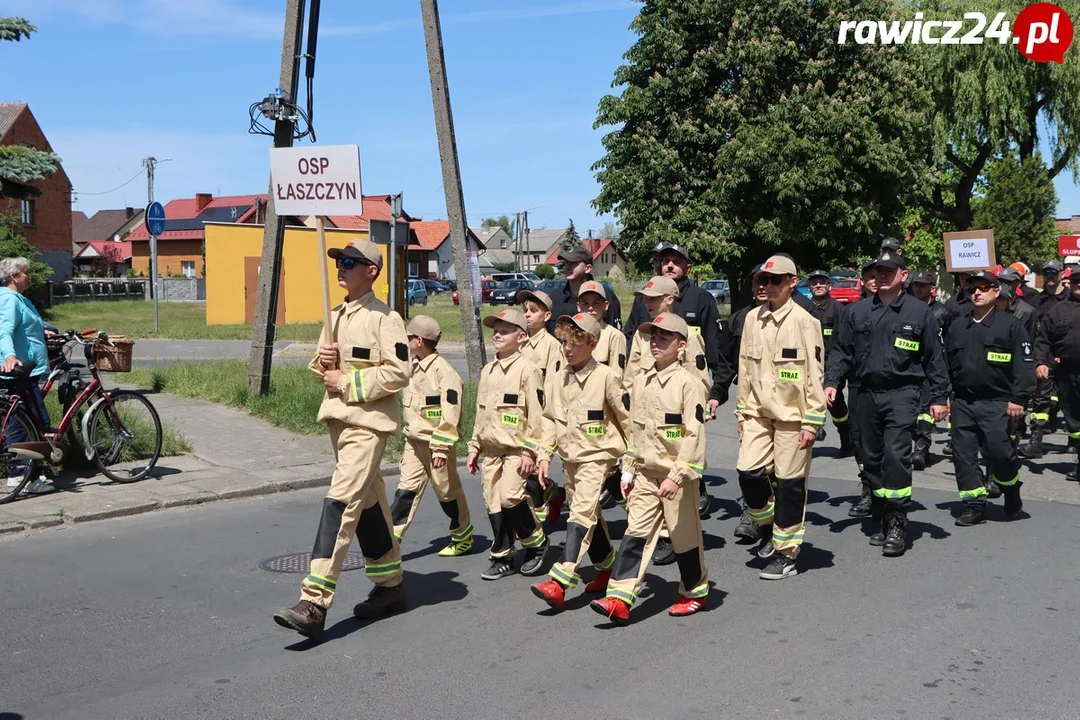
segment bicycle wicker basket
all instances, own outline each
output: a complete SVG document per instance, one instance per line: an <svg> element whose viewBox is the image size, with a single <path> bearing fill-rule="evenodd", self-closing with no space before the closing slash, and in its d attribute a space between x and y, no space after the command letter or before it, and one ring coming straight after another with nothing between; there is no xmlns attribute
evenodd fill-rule
<svg viewBox="0 0 1080 720"><path fill-rule="evenodd" d="M112 372L130 372L132 368L132 360L134 341L119 337L110 337L111 345L100 343L95 344L93 352L94 361L99 371Z"/></svg>

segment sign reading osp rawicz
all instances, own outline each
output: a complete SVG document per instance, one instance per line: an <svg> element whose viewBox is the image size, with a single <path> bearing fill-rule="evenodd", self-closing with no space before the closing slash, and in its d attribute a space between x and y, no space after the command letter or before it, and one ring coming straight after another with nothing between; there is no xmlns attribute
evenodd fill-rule
<svg viewBox="0 0 1080 720"><path fill-rule="evenodd" d="M292 148L278 148L270 150L272 194L277 215L319 216L336 215L359 215L363 213L359 151L356 145L335 146L311 146Z"/></svg>
<svg viewBox="0 0 1080 720"><path fill-rule="evenodd" d="M993 230L976 230L970 231L944 233L945 257L947 271L951 273L964 272L972 272L994 268L996 264L996 259L993 234Z"/></svg>

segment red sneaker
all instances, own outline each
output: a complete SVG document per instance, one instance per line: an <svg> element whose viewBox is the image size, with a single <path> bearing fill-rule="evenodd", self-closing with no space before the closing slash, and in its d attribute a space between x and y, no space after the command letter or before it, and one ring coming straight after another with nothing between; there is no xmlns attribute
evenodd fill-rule
<svg viewBox="0 0 1080 720"><path fill-rule="evenodd" d="M565 490L560 486L556 491L547 505L548 509L548 518L553 526L557 524L566 498Z"/></svg>
<svg viewBox="0 0 1080 720"><path fill-rule="evenodd" d="M605 616L614 623L618 625L628 625L630 616L630 608L625 602L617 598L611 597L605 597L605 598L592 601L590 605L594 611Z"/></svg>
<svg viewBox="0 0 1080 720"><path fill-rule="evenodd" d="M553 608L562 609L564 605L565 593L565 588L559 583L553 579L549 579L542 583L535 583L531 585L532 592Z"/></svg>
<svg viewBox="0 0 1080 720"><path fill-rule="evenodd" d="M688 598L683 596L679 596L675 604L669 610L669 615L674 616L686 616L694 614L706 608L706 603L704 598Z"/></svg>
<svg viewBox="0 0 1080 720"><path fill-rule="evenodd" d="M600 571L595 579L584 586L584 591L587 593L604 593L606 591L611 574L611 570L607 570L603 571Z"/></svg>

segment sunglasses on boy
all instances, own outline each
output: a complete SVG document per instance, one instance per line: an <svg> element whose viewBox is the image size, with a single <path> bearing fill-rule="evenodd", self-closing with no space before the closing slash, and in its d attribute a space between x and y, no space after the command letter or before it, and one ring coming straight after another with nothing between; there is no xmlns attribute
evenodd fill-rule
<svg viewBox="0 0 1080 720"><path fill-rule="evenodd" d="M351 270L359 264L366 265L370 265L370 263L354 258L338 258L336 261L336 266L338 269Z"/></svg>
<svg viewBox="0 0 1080 720"><path fill-rule="evenodd" d="M754 279L758 285L768 285L779 286L789 281L789 275L775 275L762 273Z"/></svg>

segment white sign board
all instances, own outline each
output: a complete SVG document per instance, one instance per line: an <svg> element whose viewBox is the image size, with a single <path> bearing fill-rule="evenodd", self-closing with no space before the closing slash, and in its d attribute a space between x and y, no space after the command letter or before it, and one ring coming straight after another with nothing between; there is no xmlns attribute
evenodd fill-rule
<svg viewBox="0 0 1080 720"><path fill-rule="evenodd" d="M994 268L996 264L993 234L993 230L977 230L960 232L944 233L945 255L947 271L951 273L966 271L975 271Z"/></svg>
<svg viewBox="0 0 1080 720"><path fill-rule="evenodd" d="M343 215L359 215L363 213L359 151L356 145L312 146L292 148L276 148L270 150L271 173L271 186L275 209L278 215L314 216Z"/></svg>
<svg viewBox="0 0 1080 720"><path fill-rule="evenodd" d="M466 255L467 260L473 287L473 301L475 306L479 306L482 300L482 291L481 278L479 268L478 254L474 251L468 251Z"/></svg>

